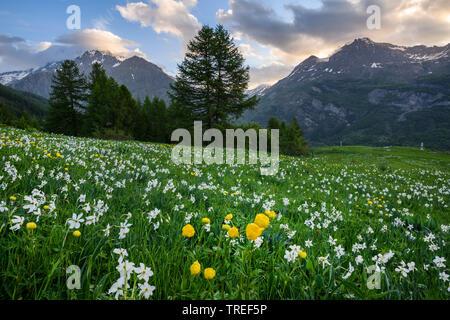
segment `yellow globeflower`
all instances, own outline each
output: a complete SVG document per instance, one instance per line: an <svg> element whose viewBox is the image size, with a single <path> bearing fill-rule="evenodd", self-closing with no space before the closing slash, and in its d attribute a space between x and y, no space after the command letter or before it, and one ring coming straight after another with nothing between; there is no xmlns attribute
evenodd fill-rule
<svg viewBox="0 0 450 320"><path fill-rule="evenodd" d="M73 236L76 237L80 237L81 236L81 232L79 230L75 230L73 233Z"/></svg>
<svg viewBox="0 0 450 320"><path fill-rule="evenodd" d="M303 259L305 259L307 257L307 253L305 251L301 250L298 252L299 257Z"/></svg>
<svg viewBox="0 0 450 320"><path fill-rule="evenodd" d="M222 227L223 230L228 231L231 229L231 226L226 224L223 224Z"/></svg>
<svg viewBox="0 0 450 320"><path fill-rule="evenodd" d="M256 240L262 233L263 229L258 226L257 224L253 223L249 223L246 228L246 235L248 239L252 240Z"/></svg>
<svg viewBox="0 0 450 320"><path fill-rule="evenodd" d="M203 218L202 221L202 223L207 224L211 223L210 222L210 219L208 218Z"/></svg>
<svg viewBox="0 0 450 320"><path fill-rule="evenodd" d="M239 236L239 232L238 228L234 227L232 227L232 228L227 231L229 232L227 232L230 238L235 238Z"/></svg>
<svg viewBox="0 0 450 320"><path fill-rule="evenodd" d="M257 214L255 218L254 223L256 224L260 227L265 229L266 228L269 226L270 222L269 218L266 215L262 214Z"/></svg>
<svg viewBox="0 0 450 320"><path fill-rule="evenodd" d="M37 228L37 227L36 223L32 222L28 222L26 225L26 229L31 230L33 230Z"/></svg>
<svg viewBox="0 0 450 320"><path fill-rule="evenodd" d="M225 220L229 220L228 221L232 220L233 216L232 214L228 214L225 216Z"/></svg>
<svg viewBox="0 0 450 320"><path fill-rule="evenodd" d="M216 274L215 270L212 268L206 268L204 271L204 275L205 279L209 280L214 278Z"/></svg>
<svg viewBox="0 0 450 320"><path fill-rule="evenodd" d="M275 211L271 210L273 211L266 210L265 213L270 219L274 219L276 216L276 215Z"/></svg>
<svg viewBox="0 0 450 320"><path fill-rule="evenodd" d="M45 210L49 210L50 208L50 206L48 205L46 205L42 208Z"/></svg>
<svg viewBox="0 0 450 320"><path fill-rule="evenodd" d="M201 266L199 262L198 261L198 260L194 262L190 267L190 271L191 275L195 275L199 274L201 270Z"/></svg>
<svg viewBox="0 0 450 320"><path fill-rule="evenodd" d="M182 235L185 237L189 237L187 238L193 237L195 233L195 229L194 228L191 224L186 224L182 229Z"/></svg>
<svg viewBox="0 0 450 320"><path fill-rule="evenodd" d="M16 201L17 198L15 196L11 196L10 199L12 201Z"/></svg>

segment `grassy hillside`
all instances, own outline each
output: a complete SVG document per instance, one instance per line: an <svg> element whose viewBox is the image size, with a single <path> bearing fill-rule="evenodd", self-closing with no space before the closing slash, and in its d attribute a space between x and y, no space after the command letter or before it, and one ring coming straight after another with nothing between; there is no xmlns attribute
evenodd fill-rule
<svg viewBox="0 0 450 320"><path fill-rule="evenodd" d="M450 252L446 246L449 241L450 215L448 204L450 189L450 156L444 153L397 147L389 149L360 147L326 148L315 149L314 157L302 158L281 157L278 174L271 176L262 176L258 165L177 165L171 161L172 146L145 143L74 138L0 127L0 293L0 299L449 299L448 266ZM66 269L70 266L78 266L81 273L79 290L68 290ZM367 285L370 265L378 269L379 289Z"/></svg>
<svg viewBox="0 0 450 320"><path fill-rule="evenodd" d="M10 111L16 118L20 117L24 111L27 111L29 115L34 116L40 119L44 117L48 109L48 100L40 96L27 92L16 90L6 86L0 84L0 106L1 104L3 109L5 104L9 107Z"/></svg>

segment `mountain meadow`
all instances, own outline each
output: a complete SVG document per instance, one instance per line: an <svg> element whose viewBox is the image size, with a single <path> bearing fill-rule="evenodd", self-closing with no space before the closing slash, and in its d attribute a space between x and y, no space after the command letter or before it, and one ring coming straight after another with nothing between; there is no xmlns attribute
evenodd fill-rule
<svg viewBox="0 0 450 320"><path fill-rule="evenodd" d="M449 299L449 293L450 167L450 109L448 47L401 47L360 38L342 47L326 60L312 56L295 67L291 74L273 85L248 90L251 71L229 32L221 25L211 27L204 25L190 42L175 77L168 77L162 69L140 57L125 58L92 49L75 59L51 63L42 68L0 74L0 79L8 79L7 86L0 85L0 300L90 299L123 300L147 299L168 300L237 299L241 300L342 299L358 300L373 299ZM201 121L206 129L270 129L269 142L279 142L279 171L274 175L261 175L261 164L237 163L215 164L176 163L172 157L174 130L183 128L192 133L194 121Z"/></svg>
<svg viewBox="0 0 450 320"><path fill-rule="evenodd" d="M171 160L171 145L71 137L10 128L0 128L1 193L0 262L2 277L0 296L4 299L333 299L448 299L449 222L450 163L448 154L419 150L415 148L326 147L315 150L314 157L281 157L279 173L273 176L261 176L259 165L175 165ZM70 266L79 266L79 290L68 290L66 269Z"/></svg>

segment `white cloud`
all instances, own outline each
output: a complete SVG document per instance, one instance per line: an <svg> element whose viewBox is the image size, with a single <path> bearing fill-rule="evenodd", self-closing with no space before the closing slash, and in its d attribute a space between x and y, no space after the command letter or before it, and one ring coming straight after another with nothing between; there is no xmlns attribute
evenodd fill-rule
<svg viewBox="0 0 450 320"><path fill-rule="evenodd" d="M249 44L245 43L240 43L239 46L241 53L245 58L251 57L255 57L259 59L262 59L262 56L258 54L254 48Z"/></svg>
<svg viewBox="0 0 450 320"><path fill-rule="evenodd" d="M16 37L9 37L4 35L0 35L0 72L19 70L43 66L49 62L58 61L65 59L73 59L82 54L85 50L95 49L109 52L114 55L118 55L128 57L136 55L149 60L142 51L139 50L139 44L133 41L122 38L108 31L95 29L84 29L60 36L54 42L44 41L34 45L30 44L22 38Z"/></svg>
<svg viewBox="0 0 450 320"><path fill-rule="evenodd" d="M51 44L53 43L46 41L42 42L40 42L37 47L37 52L41 52L46 50L53 45Z"/></svg>
<svg viewBox="0 0 450 320"><path fill-rule="evenodd" d="M124 6L116 5L116 8L124 19L134 22L139 22L142 27L152 27L157 34L167 33L183 39L185 43L192 39L201 27L201 25L195 16L189 12L189 8L193 7L197 4L197 0L183 0L179 1L173 0L149 0L148 3L140 2L134 2L128 3Z"/></svg>
<svg viewBox="0 0 450 320"><path fill-rule="evenodd" d="M354 0L341 1L331 0L321 0L322 5L317 8L308 8L302 5L300 1L283 1L285 9L293 14L293 20L289 21L271 6L255 0L229 0L229 10L220 9L216 12L217 20L232 29L233 34L239 34L259 44L271 47L273 55L287 63L299 62L309 55L321 55L331 52L339 46L358 37L368 37L378 42L387 42L402 45L414 45L418 44L433 45L444 45L450 42L450 25L447 20L450 15L450 8L448 0ZM378 5L381 9L381 22L382 28L378 30L369 30L366 26L366 21L369 16L366 11L368 5Z"/></svg>
<svg viewBox="0 0 450 320"><path fill-rule="evenodd" d="M59 37L55 40L60 43L78 46L88 50L91 49L95 49L109 52L115 55L119 55L127 57L133 55L137 52L143 54L141 51L135 51L136 47L139 47L139 44L133 41L122 38L108 31L95 29L83 29L85 30L76 31Z"/></svg>
<svg viewBox="0 0 450 320"><path fill-rule="evenodd" d="M295 65L286 65L277 63L273 63L273 64L261 66L262 67L255 67L250 69L250 78L249 89L252 89L262 84L267 84L272 85L282 78L288 76L293 69Z"/></svg>

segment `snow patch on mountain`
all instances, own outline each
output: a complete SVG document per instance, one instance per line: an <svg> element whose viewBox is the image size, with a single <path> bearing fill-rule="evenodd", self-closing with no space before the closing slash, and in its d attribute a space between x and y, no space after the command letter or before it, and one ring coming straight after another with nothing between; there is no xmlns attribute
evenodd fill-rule
<svg viewBox="0 0 450 320"><path fill-rule="evenodd" d="M30 70L15 71L0 73L0 84L5 85L6 85L14 81L17 81L22 79L28 75L34 70L32 69L28 69Z"/></svg>

